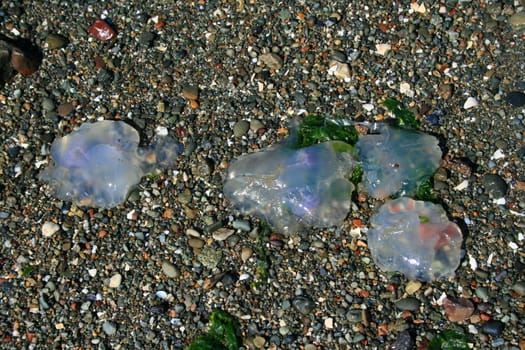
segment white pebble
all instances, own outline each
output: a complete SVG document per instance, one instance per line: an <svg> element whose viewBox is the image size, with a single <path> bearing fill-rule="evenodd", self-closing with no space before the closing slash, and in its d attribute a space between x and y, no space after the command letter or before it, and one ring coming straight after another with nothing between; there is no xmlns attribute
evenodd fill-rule
<svg viewBox="0 0 525 350"><path fill-rule="evenodd" d="M88 273L91 277L95 277L97 274L97 269L93 268L92 269L88 269Z"/></svg>
<svg viewBox="0 0 525 350"><path fill-rule="evenodd" d="M391 50L391 44L384 43L382 44L376 44L376 52L377 54L382 56L386 55L387 52Z"/></svg>
<svg viewBox="0 0 525 350"><path fill-rule="evenodd" d="M111 288L118 288L120 285L122 281L122 275L118 273L117 273L110 278L108 285Z"/></svg>
<svg viewBox="0 0 525 350"><path fill-rule="evenodd" d="M52 237L60 228L60 226L53 222L48 222L45 222L42 227L42 235L45 237Z"/></svg>
<svg viewBox="0 0 525 350"><path fill-rule="evenodd" d="M464 104L464 109L469 109L474 107L478 105L479 103L477 99L473 97L468 97Z"/></svg>

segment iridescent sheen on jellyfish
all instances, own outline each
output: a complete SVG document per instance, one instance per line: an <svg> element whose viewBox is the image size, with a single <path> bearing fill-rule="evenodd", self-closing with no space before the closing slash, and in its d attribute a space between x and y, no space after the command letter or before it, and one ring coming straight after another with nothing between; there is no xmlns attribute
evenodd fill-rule
<svg viewBox="0 0 525 350"><path fill-rule="evenodd" d="M70 201L76 204L94 207L114 207L124 202L130 192L140 181L141 177L157 168L165 168L174 166L179 151L180 145L170 138L159 138L156 145L145 148L139 148L139 134L134 128L122 121L100 121L93 123L86 123L70 134L54 140L51 149L52 164L42 171L39 176L40 180L48 183L54 196L65 201Z"/></svg>
<svg viewBox="0 0 525 350"><path fill-rule="evenodd" d="M233 161L229 167L224 187L224 194L234 207L245 214L252 214L266 220L276 229L282 232L298 231L305 225L324 227L341 224L350 211L352 184L348 179L355 164L351 152L348 152L348 145L337 140L298 149L294 149L285 144L276 145L255 153L244 155Z"/></svg>

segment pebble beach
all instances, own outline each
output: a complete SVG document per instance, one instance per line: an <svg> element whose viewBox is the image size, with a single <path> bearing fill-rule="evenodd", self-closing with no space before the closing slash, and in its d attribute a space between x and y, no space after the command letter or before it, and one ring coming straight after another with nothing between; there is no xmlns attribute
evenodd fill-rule
<svg viewBox="0 0 525 350"><path fill-rule="evenodd" d="M525 350L525 0L321 1L232 0L162 1L21 1L3 1L0 10L0 189L0 349L183 349L207 330L211 312L221 309L237 320L243 349L427 349L433 338L450 330L463 335L469 349ZM427 282L406 279L401 273L381 271L374 263L366 242L371 217L385 201L373 199L358 185L351 210L341 226L284 233L266 228L258 218L238 213L223 196L224 180L231 160L283 141L306 115L340 116L356 122L380 122L392 117L382 102L394 98L417 117L421 131L437 137L444 157L431 182L438 202L463 233L461 262L453 277ZM139 131L142 146L154 144L159 137L169 136L182 144L175 166L146 174L122 205L107 209L80 206L56 198L38 175L51 163L50 144L88 122L121 119Z"/></svg>

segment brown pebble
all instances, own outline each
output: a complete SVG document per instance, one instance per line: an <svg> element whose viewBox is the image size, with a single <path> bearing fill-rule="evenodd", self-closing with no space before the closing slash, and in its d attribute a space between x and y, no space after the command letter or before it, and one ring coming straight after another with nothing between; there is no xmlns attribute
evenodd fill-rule
<svg viewBox="0 0 525 350"><path fill-rule="evenodd" d="M199 95L199 91L198 87L191 85L185 85L183 88L182 93L183 97L191 101L196 100L198 99Z"/></svg>
<svg viewBox="0 0 525 350"><path fill-rule="evenodd" d="M444 311L446 316L449 321L454 322L460 322L470 317L474 311L474 306L472 302L468 299L464 298L445 298L443 302Z"/></svg>
<svg viewBox="0 0 525 350"><path fill-rule="evenodd" d="M190 100L190 107L194 109L197 109L199 106L199 104L197 100Z"/></svg>
<svg viewBox="0 0 525 350"><path fill-rule="evenodd" d="M60 116L64 117L68 115L74 110L74 106L70 103L62 103L57 107L57 111Z"/></svg>
<svg viewBox="0 0 525 350"><path fill-rule="evenodd" d="M441 84L438 86L438 90L437 92L440 97L445 100L447 100L452 97L453 89L452 85L450 84Z"/></svg>

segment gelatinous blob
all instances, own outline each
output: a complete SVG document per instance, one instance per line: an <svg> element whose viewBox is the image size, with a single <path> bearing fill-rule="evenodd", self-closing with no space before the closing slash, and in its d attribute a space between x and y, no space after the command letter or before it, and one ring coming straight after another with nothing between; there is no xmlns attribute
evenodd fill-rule
<svg viewBox="0 0 525 350"><path fill-rule="evenodd" d="M407 197L403 197L385 203L371 219L371 228L368 232L368 243L370 251L375 262L380 268L386 271L399 271L411 279L430 281L438 278L452 276L459 265L462 240L462 233L457 225L449 221L443 208L430 202L416 201Z"/></svg>
<svg viewBox="0 0 525 350"><path fill-rule="evenodd" d="M51 153L54 163L42 171L39 178L43 181L48 183L54 195L58 198L81 205L96 207L115 207L125 201L131 189L139 183L142 176L152 171L158 167L165 168L174 166L180 146L171 138L159 138L157 144L144 149L138 148L139 142L139 134L134 128L122 121L98 121L100 122L83 124L80 128L68 135L54 140L51 149Z"/></svg>
<svg viewBox="0 0 525 350"><path fill-rule="evenodd" d="M243 213L256 215L269 222L275 229L285 232L299 230L304 224L319 227L326 227L340 224L349 213L353 186L348 178L355 163L352 159L349 145L337 140L298 149L293 149L285 145L277 145L255 153L244 155L231 163L224 187L224 195L233 205Z"/></svg>
<svg viewBox="0 0 525 350"><path fill-rule="evenodd" d="M442 154L435 137L417 131L390 127L385 124L376 124L378 133L368 134L360 137L356 145L364 170L363 183L364 187L373 197L383 199L392 195L403 196L412 196L416 193L418 186L435 172L439 166Z"/></svg>

